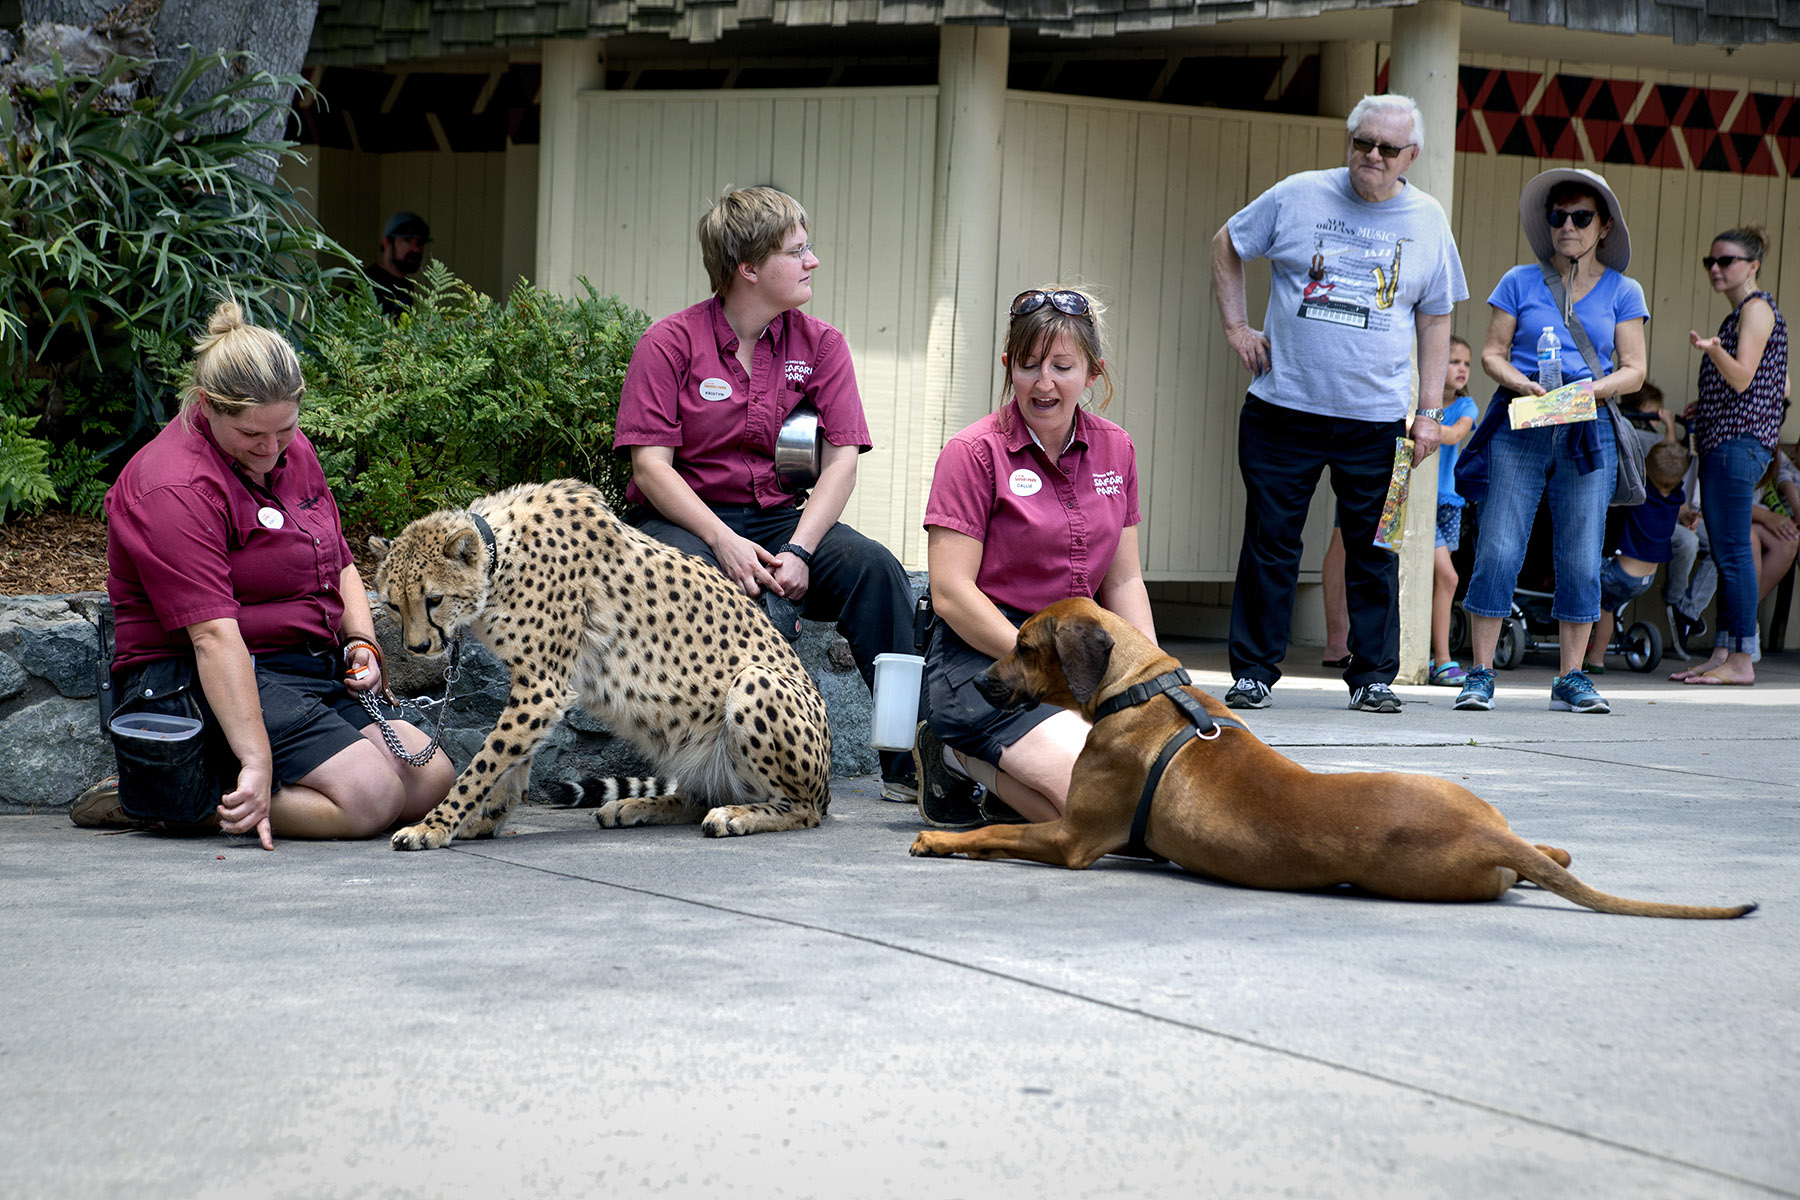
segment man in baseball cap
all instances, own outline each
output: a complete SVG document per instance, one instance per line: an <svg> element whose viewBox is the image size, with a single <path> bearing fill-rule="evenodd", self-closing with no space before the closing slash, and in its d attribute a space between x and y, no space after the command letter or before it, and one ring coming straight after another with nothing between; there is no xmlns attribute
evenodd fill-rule
<svg viewBox="0 0 1800 1200"><path fill-rule="evenodd" d="M363 266L385 313L391 317L397 317L410 305L413 289L412 276L421 268L425 245L431 241L430 226L419 214L403 210L390 215L384 226L379 259Z"/></svg>

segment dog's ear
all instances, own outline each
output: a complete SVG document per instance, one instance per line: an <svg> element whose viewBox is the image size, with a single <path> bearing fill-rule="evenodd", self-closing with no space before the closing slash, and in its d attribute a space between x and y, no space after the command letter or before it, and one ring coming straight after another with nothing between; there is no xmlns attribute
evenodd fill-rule
<svg viewBox="0 0 1800 1200"><path fill-rule="evenodd" d="M1097 622L1085 620L1066 620L1058 623L1054 637L1064 676L1072 695L1078 704L1086 704L1092 699L1105 675L1114 643L1112 636Z"/></svg>

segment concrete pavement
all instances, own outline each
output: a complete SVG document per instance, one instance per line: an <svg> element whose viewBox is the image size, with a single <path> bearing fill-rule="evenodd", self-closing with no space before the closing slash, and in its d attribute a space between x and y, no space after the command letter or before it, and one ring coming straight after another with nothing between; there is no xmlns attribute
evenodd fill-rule
<svg viewBox="0 0 1800 1200"><path fill-rule="evenodd" d="M1397 688L1409 705L1398 717L1347 712L1345 687L1304 648L1268 711L1246 715L1258 735L1317 771L1399 767L1464 779L1529 837L1568 848L1583 879L1624 896L1702 903L1762 901L1762 911L1730 923L1598 916L1528 886L1491 905L1421 906L1347 894L1264 894L1117 859L1080 874L1028 864L909 859L914 814L879 799L870 780L840 781L822 830L710 842L691 829L598 830L590 815L526 807L503 837L418 855L370 845L185 841L75 830L61 813L0 818L0 928L8 1018L0 1028L0 1085L8 1102L0 1194L24 1197L454 1197L595 1195L863 1197L1262 1196L1800 1196L1800 893L1793 733L1800 722L1800 656L1771 656L1754 690L1681 688L1617 668L1597 682L1616 708L1610 717L1548 713L1548 666L1505 672L1494 713L1453 713L1447 689ZM1176 647L1216 695L1228 684L1217 643Z"/></svg>

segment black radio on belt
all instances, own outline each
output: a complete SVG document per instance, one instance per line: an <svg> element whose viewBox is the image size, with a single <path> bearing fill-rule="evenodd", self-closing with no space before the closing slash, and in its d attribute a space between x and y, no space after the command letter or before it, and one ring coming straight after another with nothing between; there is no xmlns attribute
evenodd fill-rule
<svg viewBox="0 0 1800 1200"><path fill-rule="evenodd" d="M925 653L932 623L935 619L929 590L925 590L915 603L913 619L913 634L914 652L921 655Z"/></svg>

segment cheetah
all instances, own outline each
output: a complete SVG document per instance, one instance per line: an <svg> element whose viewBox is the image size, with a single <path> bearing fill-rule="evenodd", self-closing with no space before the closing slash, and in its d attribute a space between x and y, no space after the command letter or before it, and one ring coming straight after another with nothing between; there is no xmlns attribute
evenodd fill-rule
<svg viewBox="0 0 1800 1200"><path fill-rule="evenodd" d="M828 811L831 740L824 702L797 655L755 604L712 565L656 541L620 521L591 484L565 480L521 485L477 500L466 510L443 510L412 522L393 540L369 539L377 560L376 591L398 620L403 644L413 654L436 655L465 627L510 670L510 694L496 726L445 799L420 822L392 835L394 849L436 849L453 839L492 835L520 796L537 743L576 701L655 763L663 778L601 803L596 820L605 827L698 822L709 837L817 827Z"/></svg>

